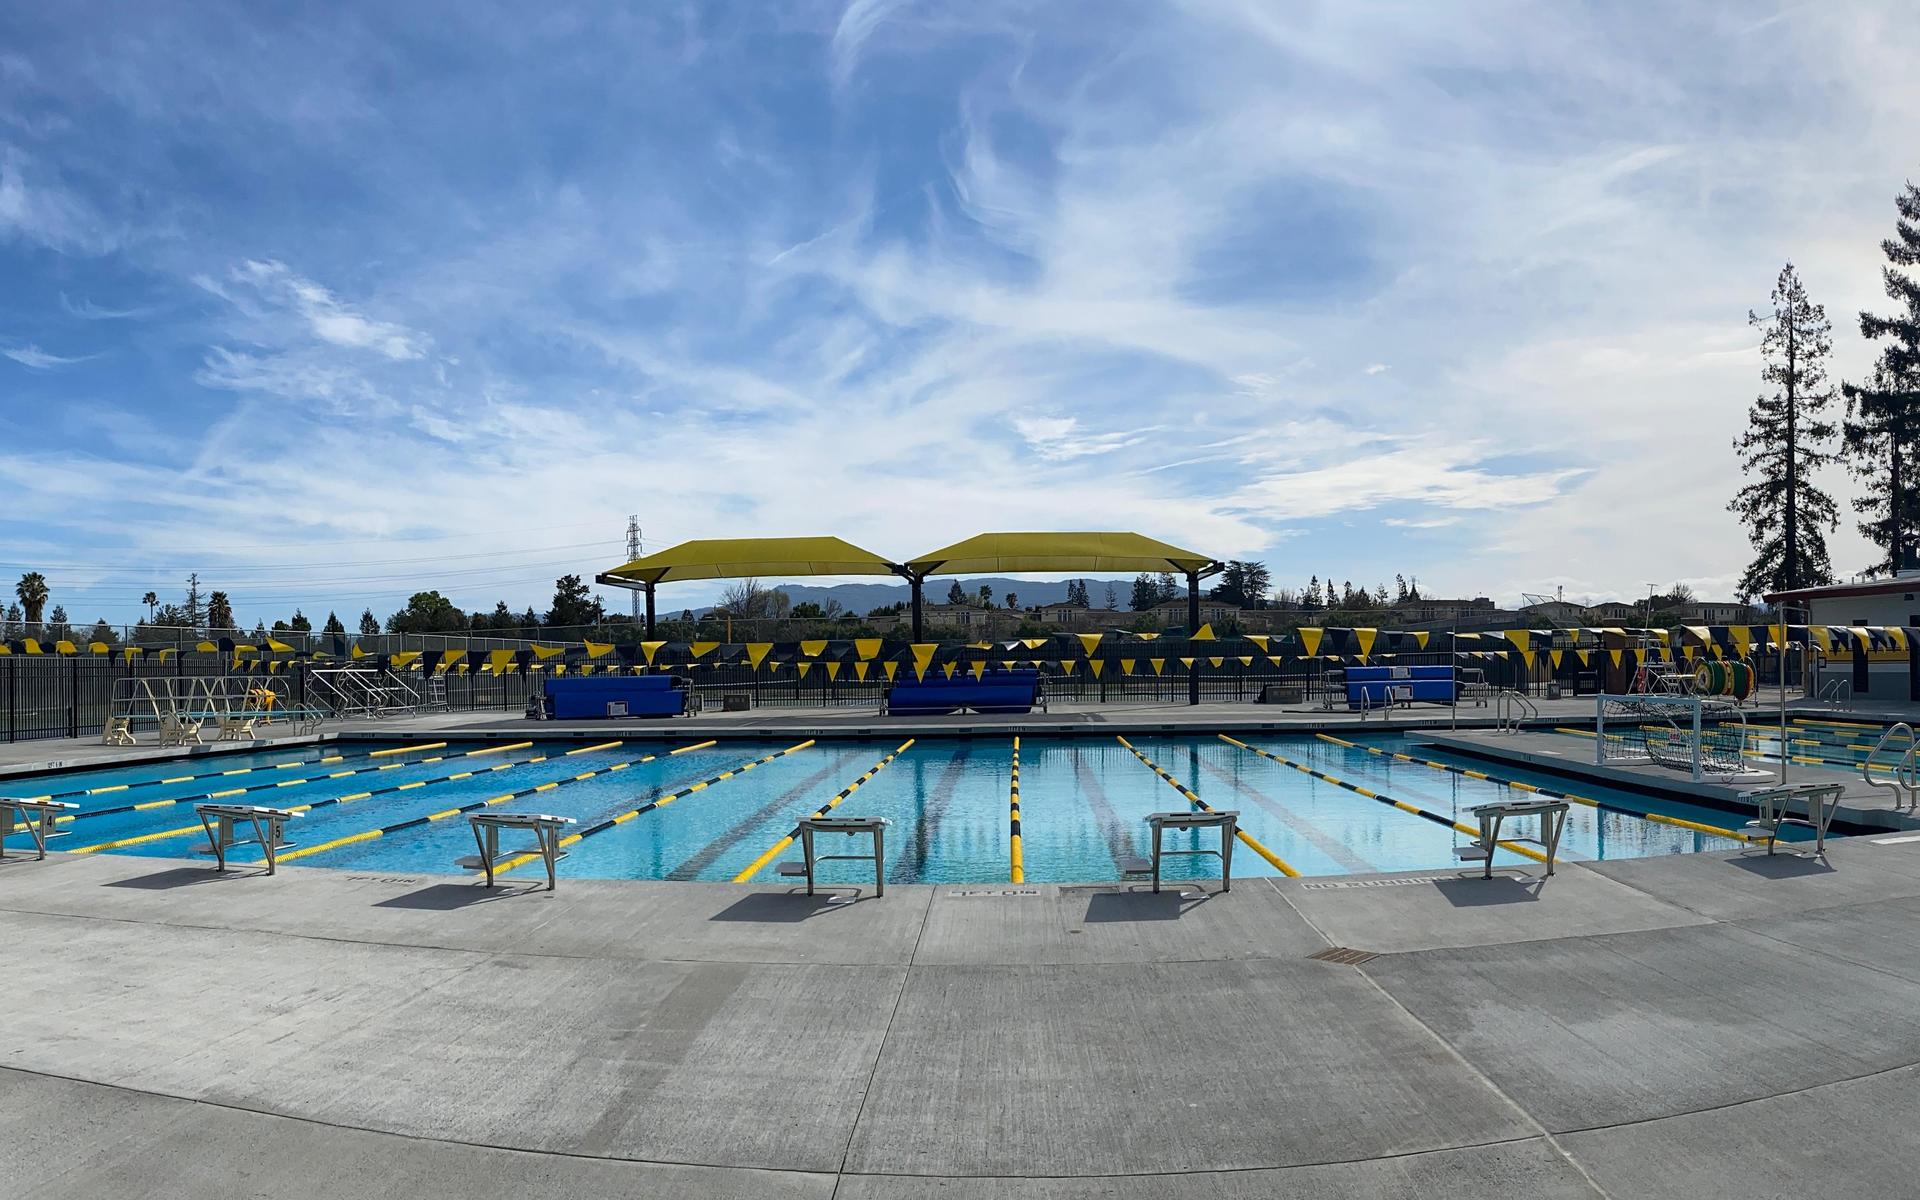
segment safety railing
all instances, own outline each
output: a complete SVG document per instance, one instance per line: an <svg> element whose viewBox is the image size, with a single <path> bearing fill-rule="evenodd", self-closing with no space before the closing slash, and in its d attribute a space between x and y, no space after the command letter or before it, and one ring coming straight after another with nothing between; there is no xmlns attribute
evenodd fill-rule
<svg viewBox="0 0 1920 1200"><path fill-rule="evenodd" d="M1912 726L1904 721L1889 728L1861 761L1861 774L1864 782L1873 788L1893 791L1893 809L1920 809L1920 761L1916 761L1916 750L1920 750ZM1904 737L1905 745L1898 759L1889 766L1877 764L1876 760L1896 737Z"/></svg>
<svg viewBox="0 0 1920 1200"><path fill-rule="evenodd" d="M1493 703L1496 728L1499 732L1518 732L1527 719L1538 720L1541 711L1531 698L1514 689L1500 689L1495 692Z"/></svg>

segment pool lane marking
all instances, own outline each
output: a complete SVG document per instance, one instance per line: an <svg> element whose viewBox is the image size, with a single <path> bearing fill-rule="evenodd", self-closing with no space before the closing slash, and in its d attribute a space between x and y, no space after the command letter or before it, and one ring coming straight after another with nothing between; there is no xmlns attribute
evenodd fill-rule
<svg viewBox="0 0 1920 1200"><path fill-rule="evenodd" d="M93 788L77 789L40 795L26 798L39 801L115 793L144 787L193 782L204 779L237 776L272 770L288 770L396 753L442 748L447 744L440 742L407 746L361 755L334 754L314 759L300 759L282 763L268 764L132 782Z"/></svg>
<svg viewBox="0 0 1920 1200"><path fill-rule="evenodd" d="M1351 749L1359 749L1375 755L1451 773L1463 775L1517 790L1567 801L1588 807L1742 842L1765 841L1733 830L1654 813L1640 811L1628 806L1501 778L1449 764L1355 743L1326 734L1315 734L1322 740Z"/></svg>
<svg viewBox="0 0 1920 1200"><path fill-rule="evenodd" d="M1018 884L1024 882L1024 876L1020 803L1019 760L1020 738L1016 735L1012 740L1010 799L1010 882Z"/></svg>
<svg viewBox="0 0 1920 1200"><path fill-rule="evenodd" d="M1216 734L1221 740L1274 762L1406 813L1476 838L1480 835L1479 829L1453 820L1448 816L1422 808L1338 778L1314 768L1248 744L1225 734ZM1547 862L1545 853L1511 841L1497 842L1497 846L1538 862Z"/></svg>
<svg viewBox="0 0 1920 1200"><path fill-rule="evenodd" d="M813 738L755 759L651 801L638 807L604 819L594 825L559 840L557 847L563 849L652 811L786 756L804 750L816 744ZM525 853L496 863L494 869L496 875L542 859L539 853Z"/></svg>
<svg viewBox="0 0 1920 1200"><path fill-rule="evenodd" d="M1098 778L1088 765L1077 742L1071 750L1079 796L1084 798L1106 843L1108 854L1115 871L1114 879L1124 878L1125 860L1144 855L1144 839L1135 837L1131 824L1123 820L1114 808Z"/></svg>
<svg viewBox="0 0 1920 1200"><path fill-rule="evenodd" d="M910 738L878 761L859 777L838 792L827 802L812 813L814 817L824 816L853 794L914 744L915 739ZM735 883L746 883L795 841L800 832L797 824L793 831L778 841L731 880Z"/></svg>
<svg viewBox="0 0 1920 1200"><path fill-rule="evenodd" d="M1265 810L1336 863L1353 873L1375 873L1383 868L1358 856L1353 849L1317 828L1309 821L1291 812L1283 805L1257 788L1235 776L1234 772L1206 758L1197 761L1200 769L1220 784Z"/></svg>
<svg viewBox="0 0 1920 1200"><path fill-rule="evenodd" d="M429 812L424 816L418 816L375 829L366 829L314 845L279 855L278 860L285 862L325 851L337 851L342 847L347 847L406 829L417 829L468 812L477 812L482 808L491 808L497 804L506 804L512 801L524 801L526 797L584 780L592 780L597 776L607 776L665 756L671 756L679 751L668 751L668 755L644 755L621 762L613 762L561 780L550 780L527 787L468 804L460 804L454 808L443 808L438 812ZM498 765L467 773L474 776L495 770L506 770L511 766L523 766L529 762L545 762L549 756L544 755L539 758L521 758L516 762L502 762ZM610 741L601 745L585 745L574 751L567 751L560 758L576 755L585 755L590 751L598 751L623 744L618 741ZM697 749L715 744L710 741L701 741L683 749ZM351 801L364 797L342 797L342 801ZM464 776L452 776L459 779Z"/></svg>
<svg viewBox="0 0 1920 1200"><path fill-rule="evenodd" d="M677 881L694 881L721 859L734 851L745 838L766 823L775 820L794 803L802 800L849 764L857 756L855 751L842 747L826 752L829 761L784 791L778 792L757 809L744 814L724 831L678 865L666 872L662 878Z"/></svg>
<svg viewBox="0 0 1920 1200"><path fill-rule="evenodd" d="M1116 740L1199 811L1211 813L1215 811L1195 793L1177 780L1146 755L1131 744L1124 736L1116 735ZM1298 877L1300 873L1244 830L1236 827L1236 837L1266 860L1284 875L1290 877Z"/></svg>
<svg viewBox="0 0 1920 1200"><path fill-rule="evenodd" d="M405 762L385 763L293 779L250 785L167 799L96 809L55 818L57 823L66 823L113 815L153 810L182 804L297 786L369 773L393 770L445 761L449 756L441 755ZM126 841L69 851L75 854L138 842ZM13 833L25 832L25 825L16 824Z"/></svg>
<svg viewBox="0 0 1920 1200"><path fill-rule="evenodd" d="M323 799L307 804L291 806L289 811L301 813L415 789L429 785L461 780L487 773L507 770L549 761L553 755L540 755L526 759L509 761L447 775ZM197 824L137 835L75 849L71 853L92 853L129 847L204 832L203 825ZM617 747L623 742L615 741L569 751L559 757ZM393 764L389 766L415 766L445 761L444 757L432 757L415 763Z"/></svg>

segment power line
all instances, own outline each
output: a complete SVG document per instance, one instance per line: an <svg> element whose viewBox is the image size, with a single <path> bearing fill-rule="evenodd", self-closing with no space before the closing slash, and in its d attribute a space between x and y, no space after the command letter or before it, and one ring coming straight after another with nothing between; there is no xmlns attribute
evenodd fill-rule
<svg viewBox="0 0 1920 1200"><path fill-rule="evenodd" d="M224 573L264 571L272 572L341 567L466 560L616 545L610 538L587 542L431 556L411 556L398 558L325 561L273 564L212 564L211 569ZM174 569L168 560L158 560L130 568L124 563L54 563L0 560L0 567L18 567L35 570L64 570L161 571Z"/></svg>

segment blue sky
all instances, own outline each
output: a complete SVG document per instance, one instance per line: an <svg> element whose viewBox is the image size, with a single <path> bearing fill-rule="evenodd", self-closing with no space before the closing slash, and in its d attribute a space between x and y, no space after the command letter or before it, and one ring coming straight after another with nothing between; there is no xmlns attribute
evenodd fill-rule
<svg viewBox="0 0 1920 1200"><path fill-rule="evenodd" d="M417 584L472 608L546 606L554 575L615 564L627 513L640 512L650 547L692 537L827 532L903 557L985 529L1133 528L1223 556L1265 558L1280 583L1417 575L1426 592L1638 594L1654 579L1728 594L1746 550L1723 504L1738 482L1729 443L1759 380L1746 317L1790 256L1835 320L1836 375L1856 377L1869 359L1853 314L1880 303L1877 256L1900 184L1920 163L1920 32L1897 5L1260 4L1245 0L1041 5L853 4L340 5L294 11L256 5L12 6L0 12L0 449L0 574L40 567L74 619L132 620L148 587L174 599L188 571L231 593L241 620L394 609ZM1834 565L1856 570L1866 551L1843 530Z"/></svg>

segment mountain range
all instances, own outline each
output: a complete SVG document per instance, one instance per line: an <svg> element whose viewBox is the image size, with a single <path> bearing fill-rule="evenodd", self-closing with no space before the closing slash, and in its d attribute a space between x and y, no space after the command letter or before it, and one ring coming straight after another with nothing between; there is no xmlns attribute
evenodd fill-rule
<svg viewBox="0 0 1920 1200"><path fill-rule="evenodd" d="M904 581L896 584L880 583L853 583L824 586L788 582L766 585L786 593L793 605L809 602L825 606L830 599L843 609L863 616L875 608L910 601L910 590ZM1020 608L1066 601L1068 580L1042 581L996 577L936 577L926 581L924 597L927 604L945 603L951 584L957 581L965 593L976 593L982 585L991 587L994 606L1004 607L1009 593L1016 594ZM1132 577L1111 579L1086 577L1089 595L1094 607L1105 607L1105 588L1112 584L1115 608L1130 608ZM710 610L701 607L695 614L701 615Z"/></svg>

